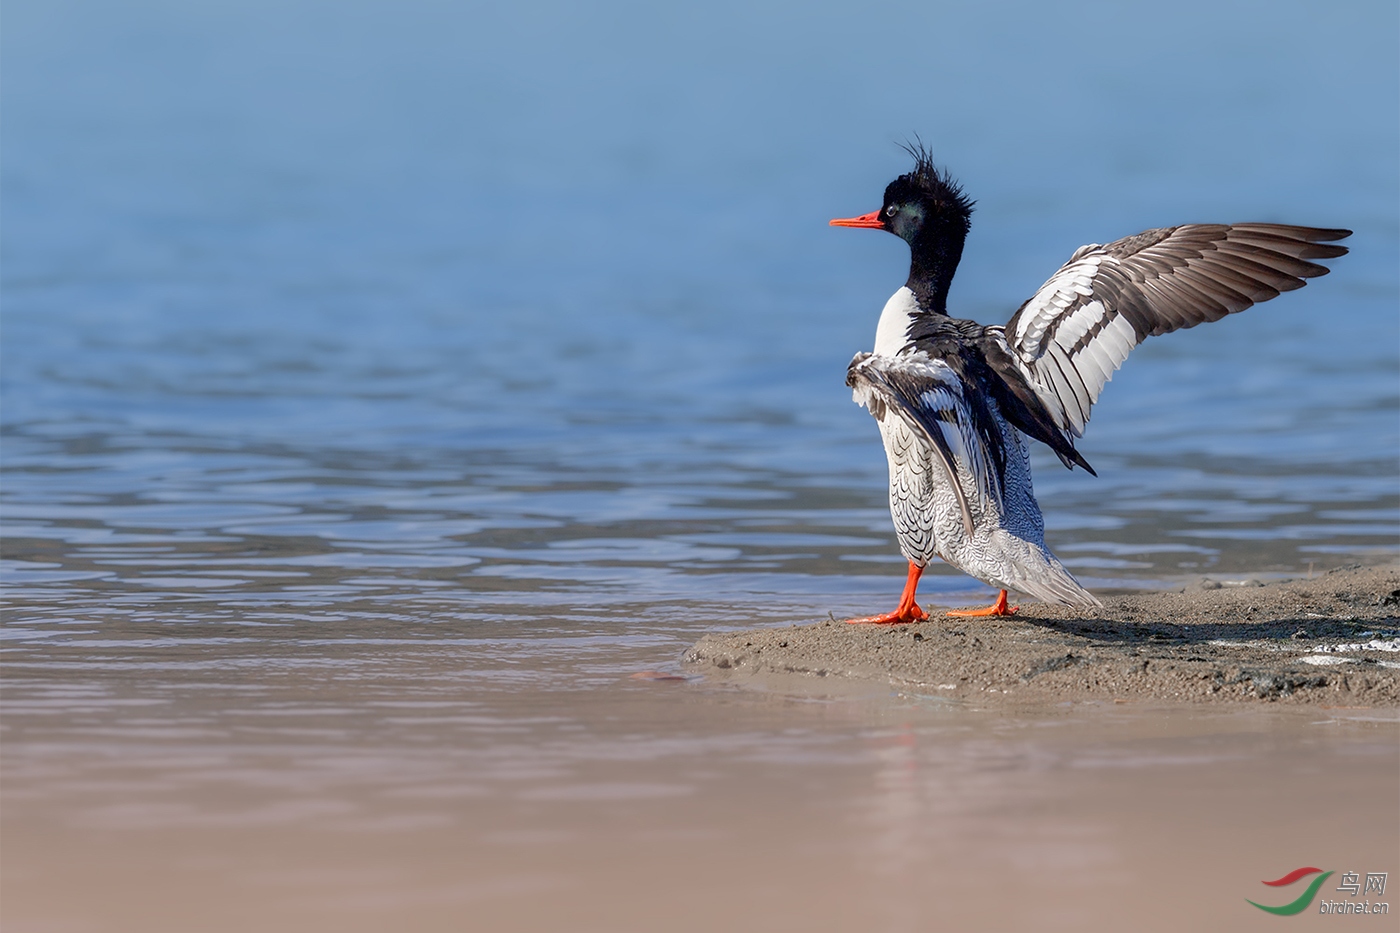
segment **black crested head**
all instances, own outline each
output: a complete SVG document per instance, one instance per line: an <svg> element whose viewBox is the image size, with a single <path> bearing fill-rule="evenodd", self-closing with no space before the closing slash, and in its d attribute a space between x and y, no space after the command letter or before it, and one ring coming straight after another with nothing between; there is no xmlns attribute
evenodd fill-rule
<svg viewBox="0 0 1400 933"><path fill-rule="evenodd" d="M924 146L917 142L903 146L915 160L914 170L898 177L886 187L880 215L884 228L904 239L911 247L911 267L908 285L925 311L946 313L947 292L960 259L964 243L970 228L973 203L948 173L939 169Z"/></svg>
<svg viewBox="0 0 1400 933"><path fill-rule="evenodd" d="M930 153L919 142L902 146L915 160L914 170L898 177L886 187L882 211L888 228L911 243L923 227L934 226L961 233L965 237L970 228L974 202L965 195L961 187L950 175L936 166ZM911 216L903 217L898 212L909 207ZM896 212L889 212L892 206Z"/></svg>

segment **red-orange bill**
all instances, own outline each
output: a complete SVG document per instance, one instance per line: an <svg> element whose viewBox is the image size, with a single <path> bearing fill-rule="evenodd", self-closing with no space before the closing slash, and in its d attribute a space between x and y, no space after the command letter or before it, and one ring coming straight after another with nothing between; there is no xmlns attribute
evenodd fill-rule
<svg viewBox="0 0 1400 933"><path fill-rule="evenodd" d="M829 220L829 225L834 226L855 227L883 229L885 225L880 216L879 210L867 214L851 218L841 218Z"/></svg>

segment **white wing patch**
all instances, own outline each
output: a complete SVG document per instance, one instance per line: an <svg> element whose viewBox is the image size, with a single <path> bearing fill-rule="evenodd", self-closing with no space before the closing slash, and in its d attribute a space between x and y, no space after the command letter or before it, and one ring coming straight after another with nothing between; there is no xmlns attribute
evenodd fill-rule
<svg viewBox="0 0 1400 933"><path fill-rule="evenodd" d="M1012 341L1030 356L1027 362L1040 356L1046 331L1066 309L1093 293L1093 282L1104 256L1084 253L1094 247L1082 247L1075 254L1076 258L1061 269L1037 291L1022 314Z"/></svg>
<svg viewBox="0 0 1400 933"><path fill-rule="evenodd" d="M1055 334L1055 340L1063 346L1072 346L1089 333L1091 329L1102 323L1108 312L1101 301L1093 300L1074 309L1061 323Z"/></svg>
<svg viewBox="0 0 1400 933"><path fill-rule="evenodd" d="M1080 247L1073 260L1042 286L1021 312L1014 334L1015 356L1060 429L1082 437L1091 410L1104 388L1138 342L1132 324L1094 295L1095 278L1107 256L1096 246Z"/></svg>

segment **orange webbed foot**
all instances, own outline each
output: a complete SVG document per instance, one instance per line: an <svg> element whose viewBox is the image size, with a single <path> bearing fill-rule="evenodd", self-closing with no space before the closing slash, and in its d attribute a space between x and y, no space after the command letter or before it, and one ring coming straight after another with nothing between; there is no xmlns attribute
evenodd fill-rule
<svg viewBox="0 0 1400 933"><path fill-rule="evenodd" d="M886 625L909 624L920 622L928 619L928 613L918 606L915 598L919 580L924 568L910 561L905 587L897 608L892 612L880 615L847 619L847 624L871 624Z"/></svg>
<svg viewBox="0 0 1400 933"><path fill-rule="evenodd" d="M972 610L957 610L946 612L947 616L954 617L998 617L1014 615L1018 607L1009 607L1007 590L1002 589L994 605L982 609Z"/></svg>
<svg viewBox="0 0 1400 933"><path fill-rule="evenodd" d="M887 625L910 624L925 621L928 617L928 613L915 604L907 608L901 607L892 612L880 615L847 619L845 624L864 624Z"/></svg>

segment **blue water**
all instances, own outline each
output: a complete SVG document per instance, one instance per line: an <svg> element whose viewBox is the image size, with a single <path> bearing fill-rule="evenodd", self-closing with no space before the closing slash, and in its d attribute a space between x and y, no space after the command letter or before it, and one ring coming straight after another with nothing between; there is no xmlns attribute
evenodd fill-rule
<svg viewBox="0 0 1400 933"><path fill-rule="evenodd" d="M209 554L221 554L225 585L298 601L299 583L251 576L262 555L340 570L344 594L370 569L393 588L431 579L467 614L504 578L585 598L699 599L723 618L858 611L898 589L899 561L883 509L883 460L874 429L841 385L845 361L870 344L880 304L902 280L907 252L894 238L826 228L825 219L868 210L907 161L894 142L920 133L980 203L951 305L977 320L1002 321L1077 246L1176 221L1259 219L1352 227L1352 252L1328 279L1230 321L1144 346L1106 392L1084 446L1100 480L1039 460L1037 479L1053 545L1092 586L1143 585L1183 575L1280 573L1394 552L1397 524L1397 139L1393 11L1381 2L1318 15L1306 4L1244 4L1223 20L1203 6L1167 18L1091 3L1072 16L1027 5L982 12L893 5L881 9L515 5L508 11L440 4L19 5L8 9L4 53L4 438L6 549L20 580L73 595L151 592L150 575L207 581ZM950 573L928 585L962 598L977 585Z"/></svg>

